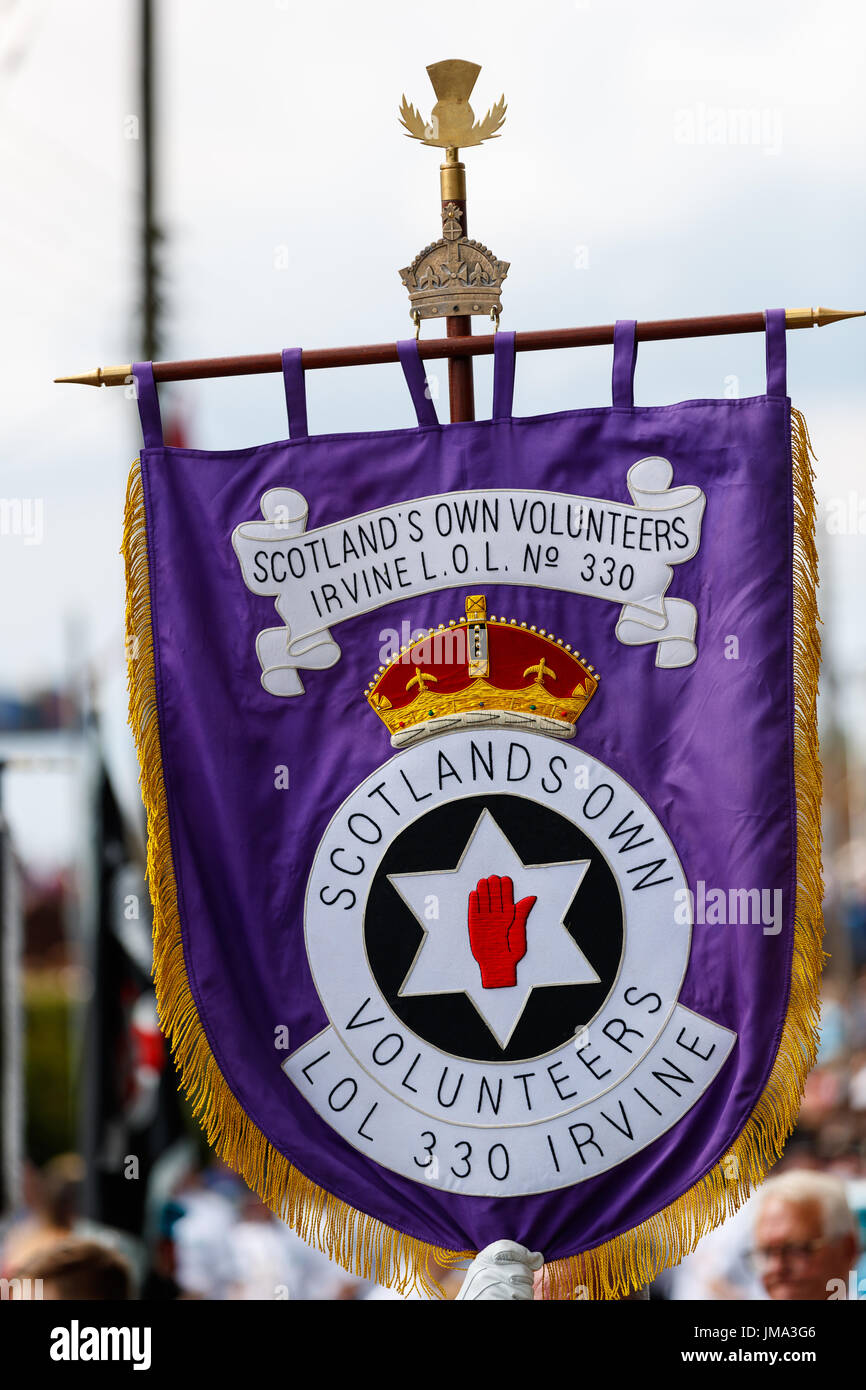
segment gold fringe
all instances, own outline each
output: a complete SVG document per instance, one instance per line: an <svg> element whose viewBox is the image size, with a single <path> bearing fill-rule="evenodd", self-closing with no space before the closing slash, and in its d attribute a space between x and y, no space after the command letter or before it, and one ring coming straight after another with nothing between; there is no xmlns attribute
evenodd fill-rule
<svg viewBox="0 0 866 1390"><path fill-rule="evenodd" d="M189 985L183 951L158 731L146 526L140 464L136 460L128 481L122 550L126 569L127 597L126 622L131 725L137 745L148 826L148 881L154 909L154 978L160 1021L173 1049L183 1088L211 1146L288 1225L350 1272L406 1292L415 1290L431 1298L444 1296L438 1275L475 1252L446 1250L408 1236L336 1198L300 1173L248 1118L228 1086L212 1054ZM822 964L821 775L817 742L816 703L820 650L816 596L817 558L814 537L813 451L802 414L791 411L794 506L794 763L797 810L797 886L790 998L778 1052L764 1090L740 1135L717 1165L681 1197L633 1229L583 1253L547 1264L544 1285L548 1298L622 1299L692 1251L701 1237L739 1207L777 1159L795 1124L806 1076L816 1057L819 983Z"/></svg>

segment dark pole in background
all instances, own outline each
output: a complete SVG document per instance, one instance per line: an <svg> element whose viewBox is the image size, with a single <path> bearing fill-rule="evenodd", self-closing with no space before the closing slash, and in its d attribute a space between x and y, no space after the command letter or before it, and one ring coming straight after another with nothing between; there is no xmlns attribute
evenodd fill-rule
<svg viewBox="0 0 866 1390"><path fill-rule="evenodd" d="M9 1211L18 1207L22 1197L21 1184L24 1155L25 1098L21 965L23 938L21 875L2 807L6 762L0 759L0 1210Z"/></svg>
<svg viewBox="0 0 866 1390"><path fill-rule="evenodd" d="M161 235L156 222L154 201L155 131L154 34L154 8L152 0L140 0L140 88L141 110L141 308L142 360L151 361L158 357L160 345L159 321L161 306L159 281L158 252Z"/></svg>
<svg viewBox="0 0 866 1390"><path fill-rule="evenodd" d="M84 1024L81 1117L81 1144L85 1165L83 1204L86 1216L140 1236L142 1230L149 1173L160 1154L174 1139L179 1123L174 1076L164 1065L161 1040L142 1032L141 1009L153 995L150 980L150 910L143 873L127 843L126 824L104 760L98 723L92 713L87 722L91 847L89 861L93 877L92 918L84 944L93 986ZM138 281L135 292L141 360L151 361L160 354L162 308L160 254L163 238L157 221L155 191L158 185L155 0L139 0L134 62L138 89L139 128Z"/></svg>

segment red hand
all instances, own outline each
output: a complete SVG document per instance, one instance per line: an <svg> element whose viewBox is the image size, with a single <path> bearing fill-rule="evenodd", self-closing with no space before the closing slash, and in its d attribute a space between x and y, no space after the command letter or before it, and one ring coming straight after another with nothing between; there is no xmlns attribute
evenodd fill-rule
<svg viewBox="0 0 866 1390"><path fill-rule="evenodd" d="M477 890L470 893L468 908L468 928L472 953L480 967L483 988L512 987L516 985L516 966L526 953L526 923L529 913L537 900L535 896L527 897L515 904L512 879L493 875L478 881Z"/></svg>

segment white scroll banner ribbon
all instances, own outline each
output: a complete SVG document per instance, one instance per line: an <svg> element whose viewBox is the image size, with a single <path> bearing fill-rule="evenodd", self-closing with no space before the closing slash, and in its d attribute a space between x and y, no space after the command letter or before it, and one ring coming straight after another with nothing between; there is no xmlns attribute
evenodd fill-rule
<svg viewBox="0 0 866 1390"><path fill-rule="evenodd" d="M261 684L268 693L280 697L304 694L304 686L297 668L321 670L332 667L340 658L341 650L326 628L293 638L290 625L290 613L285 610L286 598L285 591L280 591L274 603L285 625L262 630L257 637L256 650L262 670ZM261 499L262 523L246 523L242 529L245 539L272 542L280 537L290 539L305 534L309 508L306 499L297 490L278 488L269 490Z"/></svg>
<svg viewBox="0 0 866 1390"><path fill-rule="evenodd" d="M626 479L634 505L531 489L496 489L443 494L404 501L307 532L308 501L294 489L272 488L261 499L262 520L240 523L231 536L246 585L255 595L272 597L284 625L260 631L256 644L264 688L276 697L303 694L299 669L324 670L338 662L341 650L328 629L341 622L400 600L454 587L511 584L584 594L621 605L615 633L624 646L656 644L656 666L666 669L688 666L696 659L697 610L689 601L665 598L675 567L697 554L705 497L699 486L670 487L674 471L668 460L651 456L633 464Z"/></svg>
<svg viewBox="0 0 866 1390"><path fill-rule="evenodd" d="M686 600L661 598L657 599L659 608L652 601L648 604L629 603L623 606L616 627L617 639L625 645L635 646L657 643L655 665L662 669L674 669L691 665L697 657L696 643L697 613L695 606ZM705 496L697 486L689 485L671 488L673 470L669 460L655 456L638 461L627 473L627 486L636 506L642 510L652 512L670 511L672 507L680 507L683 515L699 507L699 520L705 504Z"/></svg>

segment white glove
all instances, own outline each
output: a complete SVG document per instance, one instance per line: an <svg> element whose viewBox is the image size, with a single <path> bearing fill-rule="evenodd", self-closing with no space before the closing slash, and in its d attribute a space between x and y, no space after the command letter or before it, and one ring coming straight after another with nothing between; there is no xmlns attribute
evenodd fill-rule
<svg viewBox="0 0 866 1390"><path fill-rule="evenodd" d="M469 1267L456 1301L465 1300L528 1301L533 1300L533 1272L541 1269L544 1263L543 1254L530 1251L521 1245L509 1240L500 1240L491 1244L478 1254Z"/></svg>

